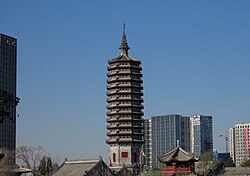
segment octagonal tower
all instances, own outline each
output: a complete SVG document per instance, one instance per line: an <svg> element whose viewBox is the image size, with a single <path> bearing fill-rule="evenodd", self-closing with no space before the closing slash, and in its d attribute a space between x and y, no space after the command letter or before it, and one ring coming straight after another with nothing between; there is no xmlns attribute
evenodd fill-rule
<svg viewBox="0 0 250 176"><path fill-rule="evenodd" d="M113 169L118 169L125 165L126 167L131 169L134 174L138 173L140 168L141 162L140 154L142 146L144 142L143 137L143 104L142 106L143 101L142 72L141 63L139 59L134 58L128 54L129 47L127 41L125 32L125 28L124 28L120 47L121 53L119 56L113 59L109 60L108 64L107 85L107 104L108 102L107 108L108 112L107 113L108 118L107 119L108 124L107 127L108 132L107 133L108 138L106 142L110 147L110 164Z"/></svg>

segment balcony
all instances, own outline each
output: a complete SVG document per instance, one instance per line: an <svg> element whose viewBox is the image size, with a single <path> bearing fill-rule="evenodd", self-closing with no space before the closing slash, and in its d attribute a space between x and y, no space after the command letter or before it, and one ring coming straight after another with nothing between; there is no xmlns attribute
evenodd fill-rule
<svg viewBox="0 0 250 176"><path fill-rule="evenodd" d="M113 82L119 80L119 77L117 76L111 76L113 77L109 77L107 80L107 82L108 84Z"/></svg>
<svg viewBox="0 0 250 176"><path fill-rule="evenodd" d="M132 132L130 131L119 131L119 135L132 135Z"/></svg>
<svg viewBox="0 0 250 176"><path fill-rule="evenodd" d="M133 141L132 138L121 138L120 137L119 142L132 142Z"/></svg>
<svg viewBox="0 0 250 176"><path fill-rule="evenodd" d="M108 139L107 138L106 143L110 144L113 143L117 143L117 139L116 138L114 139Z"/></svg>
<svg viewBox="0 0 250 176"><path fill-rule="evenodd" d="M144 135L142 131L140 132L133 132L133 135L137 135L142 136Z"/></svg>
<svg viewBox="0 0 250 176"><path fill-rule="evenodd" d="M140 76L141 78L142 74L140 71L132 71L131 74L138 76Z"/></svg>
<svg viewBox="0 0 250 176"><path fill-rule="evenodd" d="M107 116L109 116L117 114L117 112L115 111L109 111L108 113L107 111Z"/></svg>
<svg viewBox="0 0 250 176"><path fill-rule="evenodd" d="M130 107L131 107L131 104L127 104L115 103L117 104L107 105L106 108L109 109L118 108L122 108L125 107L123 108Z"/></svg>
<svg viewBox="0 0 250 176"><path fill-rule="evenodd" d="M121 64L118 63L110 65L106 68L109 69L107 70L116 68Z"/></svg>
<svg viewBox="0 0 250 176"><path fill-rule="evenodd" d="M110 132L112 131L107 132L107 136L117 136L119 132L119 130L115 130L117 131L114 131Z"/></svg>
<svg viewBox="0 0 250 176"><path fill-rule="evenodd" d="M107 136L115 136L126 135L130 136L133 135L137 135L142 136L143 134L142 130L141 132L132 132L131 130L127 131L121 130L117 130L115 131L111 131L107 132Z"/></svg>
<svg viewBox="0 0 250 176"><path fill-rule="evenodd" d="M133 140L130 138L117 138L113 139L110 139L106 140L106 143L110 144L115 143L119 143L117 142L122 143L131 143Z"/></svg>
<svg viewBox="0 0 250 176"><path fill-rule="evenodd" d="M122 114L120 115L125 114L134 114L142 116L145 114L141 111L126 110L117 109L117 110L107 112L107 116L118 115L119 115Z"/></svg>
<svg viewBox="0 0 250 176"><path fill-rule="evenodd" d="M140 109L143 109L145 107L142 105L132 104L132 106Z"/></svg>
<svg viewBox="0 0 250 176"><path fill-rule="evenodd" d="M118 127L121 128L131 128L132 126L132 124L128 123L130 124L125 124L119 123Z"/></svg>
<svg viewBox="0 0 250 176"><path fill-rule="evenodd" d="M120 73L120 70L111 70L113 71L109 71L107 75L108 76L112 76ZM114 68L116 67L111 67Z"/></svg>
<svg viewBox="0 0 250 176"><path fill-rule="evenodd" d="M115 122L141 122L145 121L141 118L137 118L127 117L111 117L106 120L108 123Z"/></svg>
<svg viewBox="0 0 250 176"><path fill-rule="evenodd" d="M121 99L119 98L123 98L124 97L120 97L118 94L118 96L116 95L115 97L109 98L108 97L107 102L115 101Z"/></svg>
<svg viewBox="0 0 250 176"><path fill-rule="evenodd" d="M110 89L118 87L117 84L109 84L107 87L107 89Z"/></svg>
<svg viewBox="0 0 250 176"><path fill-rule="evenodd" d="M108 90L106 94L107 94L107 96L113 95L126 94L139 94L141 96L144 94L140 91L135 91L130 89L126 90L118 89L111 89L113 90Z"/></svg>
<svg viewBox="0 0 250 176"><path fill-rule="evenodd" d="M115 129L120 125L116 123L112 123L108 125L107 124L107 129Z"/></svg>
<svg viewBox="0 0 250 176"><path fill-rule="evenodd" d="M106 94L107 94L107 96L113 95L118 93L120 91L118 89L114 89L112 90L108 90Z"/></svg>
<svg viewBox="0 0 250 176"><path fill-rule="evenodd" d="M133 142L142 143L144 143L144 140L142 139L133 139Z"/></svg>

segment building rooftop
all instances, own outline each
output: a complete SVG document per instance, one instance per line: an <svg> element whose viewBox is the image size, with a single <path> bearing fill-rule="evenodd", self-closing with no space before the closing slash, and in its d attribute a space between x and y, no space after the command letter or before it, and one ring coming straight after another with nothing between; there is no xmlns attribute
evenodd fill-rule
<svg viewBox="0 0 250 176"><path fill-rule="evenodd" d="M97 165L102 162L101 158L100 160L79 160L65 161L62 166L53 176L81 176L85 175L90 171Z"/></svg>
<svg viewBox="0 0 250 176"><path fill-rule="evenodd" d="M176 147L176 148L167 153L162 156L161 155L158 159L161 163L165 163L180 162L194 161L198 161L199 159L197 158L192 154L183 150L182 148L178 147Z"/></svg>

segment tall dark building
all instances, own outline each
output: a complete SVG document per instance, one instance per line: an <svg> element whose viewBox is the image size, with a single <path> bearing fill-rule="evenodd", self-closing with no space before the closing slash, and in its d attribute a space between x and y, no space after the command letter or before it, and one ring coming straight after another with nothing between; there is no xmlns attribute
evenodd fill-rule
<svg viewBox="0 0 250 176"><path fill-rule="evenodd" d="M108 138L106 142L110 147L110 161L113 169L119 169L124 165L129 168L134 172L132 173L137 173L140 167L141 161L140 155L142 144L144 143L143 136L143 113L142 111L143 107L142 103L143 103L142 95L143 97L142 86L142 72L141 63L139 59L134 58L128 54L129 46L128 47L125 31L124 29L120 46L121 54L117 57L113 59L109 60L108 72L107 89L107 97L108 95L107 103L108 103L107 107L108 111L107 114L108 118L107 120L108 124L107 128L108 130L107 134Z"/></svg>
<svg viewBox="0 0 250 176"><path fill-rule="evenodd" d="M182 116L177 114L172 114L170 115L154 116L147 120L145 120L145 129L144 133L145 137L145 143L146 163L145 163L148 167L155 168L161 168L162 164L159 162L158 157L161 156L166 153L169 152L175 148L179 145L180 147L186 151L190 151L190 139L189 141L190 132L189 117Z"/></svg>
<svg viewBox="0 0 250 176"><path fill-rule="evenodd" d="M16 73L17 61L16 57L17 53L17 40L14 38L7 36L3 34L0 34L0 90L1 92L5 92L9 95L16 97ZM9 112L8 118L3 118L3 115L1 115L0 124L0 150L3 149L12 150L10 151L15 151L16 145L16 110L15 106L12 106L8 107L8 114ZM3 108L3 104L1 108L2 110Z"/></svg>
<svg viewBox="0 0 250 176"><path fill-rule="evenodd" d="M212 116L199 115L195 115L190 118L190 147L191 151L196 157L200 157L201 154L208 151L213 151L213 129Z"/></svg>

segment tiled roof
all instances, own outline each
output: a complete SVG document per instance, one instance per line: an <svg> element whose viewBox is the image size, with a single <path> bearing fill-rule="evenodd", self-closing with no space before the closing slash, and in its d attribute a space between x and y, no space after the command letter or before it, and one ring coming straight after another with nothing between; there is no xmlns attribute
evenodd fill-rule
<svg viewBox="0 0 250 176"><path fill-rule="evenodd" d="M167 153L162 156L161 156L157 159L162 163L180 162L184 162L194 160L194 161L198 161L198 158L195 158L193 154L190 153L185 151L181 148L179 147L177 147L171 151Z"/></svg>
<svg viewBox="0 0 250 176"><path fill-rule="evenodd" d="M100 160L80 160L76 161L65 161L63 165L53 176L83 176L85 174L100 162Z"/></svg>
<svg viewBox="0 0 250 176"><path fill-rule="evenodd" d="M121 55L109 61L109 63L116 61L130 61L128 60L136 61L140 61L140 60L133 57L128 54L121 54Z"/></svg>

